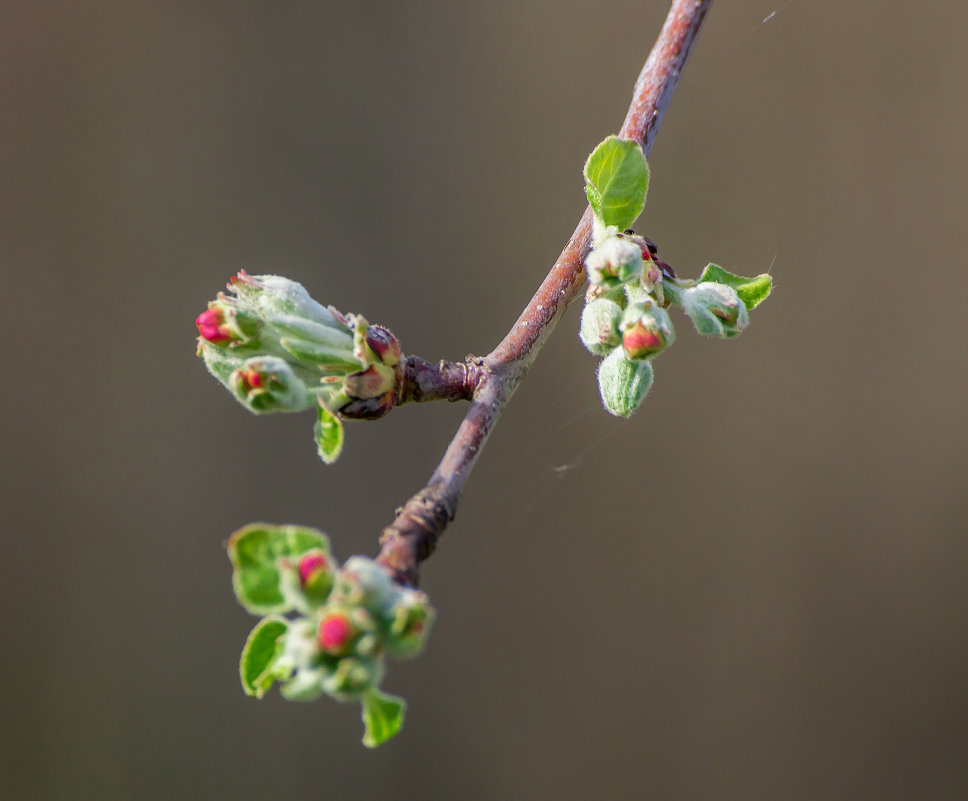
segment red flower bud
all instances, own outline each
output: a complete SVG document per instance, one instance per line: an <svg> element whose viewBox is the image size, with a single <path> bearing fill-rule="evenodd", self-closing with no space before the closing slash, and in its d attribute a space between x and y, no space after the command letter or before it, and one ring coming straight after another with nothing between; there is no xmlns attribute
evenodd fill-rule
<svg viewBox="0 0 968 801"><path fill-rule="evenodd" d="M209 308L197 317L195 323L199 331L201 337L210 342L215 343L222 343L231 339L231 334L224 324L224 316L222 310L218 308Z"/></svg>
<svg viewBox="0 0 968 801"><path fill-rule="evenodd" d="M254 389L262 387L265 382L265 377L254 369L250 368L241 370L240 369L238 377L239 389L243 393L247 394Z"/></svg>
<svg viewBox="0 0 968 801"><path fill-rule="evenodd" d="M317 553L308 553L301 558L298 564L298 570L301 584L305 586L313 575L320 569L325 569L329 567L329 563L324 555Z"/></svg>
<svg viewBox="0 0 968 801"><path fill-rule="evenodd" d="M353 633L353 628L349 619L344 613L334 612L325 616L320 623L318 636L320 648L331 655L338 655L345 651Z"/></svg>

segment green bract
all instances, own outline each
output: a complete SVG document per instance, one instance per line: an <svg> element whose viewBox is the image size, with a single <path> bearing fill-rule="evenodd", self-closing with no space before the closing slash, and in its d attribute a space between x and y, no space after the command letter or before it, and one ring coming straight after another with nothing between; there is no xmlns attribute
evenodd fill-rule
<svg viewBox="0 0 968 801"><path fill-rule="evenodd" d="M271 686L274 680L271 670L281 652L283 636L288 628L288 623L285 619L276 617L266 617L259 622L250 634L243 649L240 661L240 678L246 694L261 698Z"/></svg>
<svg viewBox="0 0 968 801"><path fill-rule="evenodd" d="M407 658L416 656L424 647L435 614L425 593L395 584L382 567L367 557L353 556L340 568L329 550L329 541L323 533L303 527L253 524L232 535L228 545L237 597L249 611L259 614L270 612L294 613L291 620L271 614L259 622L248 637L240 663L240 675L245 693L261 698L274 682L281 682L280 693L289 700L309 701L325 693L340 701L360 701L365 728L364 743L373 748L396 734L403 724L404 701L377 690L385 672L385 657Z"/></svg>
<svg viewBox="0 0 968 801"><path fill-rule="evenodd" d="M698 279L699 282L715 282L733 288L748 310L752 310L768 297L772 289L772 277L767 274L761 274L752 278L747 278L734 274L715 264L709 263Z"/></svg>
<svg viewBox="0 0 968 801"><path fill-rule="evenodd" d="M375 747L398 733L403 726L406 704L403 699L371 690L364 694L362 701L362 715L366 731L362 743L368 747Z"/></svg>
<svg viewBox="0 0 968 801"><path fill-rule="evenodd" d="M319 403L317 409L317 419L314 429L314 435L317 446L317 452L321 460L327 464L334 463L341 453L344 439L344 429L343 424L339 417L327 408L323 403Z"/></svg>
<svg viewBox="0 0 968 801"><path fill-rule="evenodd" d="M594 213L605 225L623 229L630 227L643 210L649 183L649 168L641 147L635 142L614 136L610 136L597 146L587 159L584 169L587 197Z"/></svg>

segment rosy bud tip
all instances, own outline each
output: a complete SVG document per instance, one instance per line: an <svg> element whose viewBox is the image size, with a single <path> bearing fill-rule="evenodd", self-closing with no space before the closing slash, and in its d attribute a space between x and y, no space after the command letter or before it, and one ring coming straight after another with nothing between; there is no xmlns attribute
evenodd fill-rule
<svg viewBox="0 0 968 801"><path fill-rule="evenodd" d="M328 562L324 555L318 554L307 554L301 558L298 564L298 570L301 584L305 586L311 577L317 570L324 569L328 566Z"/></svg>
<svg viewBox="0 0 968 801"><path fill-rule="evenodd" d="M223 324L224 320L223 312L217 308L210 308L200 314L196 319L195 323L201 337L206 340L213 343L221 343L232 339L227 329Z"/></svg>
<svg viewBox="0 0 968 801"><path fill-rule="evenodd" d="M655 332L640 324L629 327L623 334L623 346L627 354L631 357L642 357L660 351L664 346L663 338Z"/></svg>
<svg viewBox="0 0 968 801"><path fill-rule="evenodd" d="M350 623L347 617L342 614L335 613L327 616L321 621L319 629L319 645L326 652L338 652L344 648L350 636L351 630Z"/></svg>

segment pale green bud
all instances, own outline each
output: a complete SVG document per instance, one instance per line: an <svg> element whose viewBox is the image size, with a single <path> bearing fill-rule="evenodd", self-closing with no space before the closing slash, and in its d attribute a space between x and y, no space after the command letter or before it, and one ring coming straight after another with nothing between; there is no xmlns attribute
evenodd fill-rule
<svg viewBox="0 0 968 801"><path fill-rule="evenodd" d="M629 417L643 400L651 387L653 380L653 370L649 361L631 361L626 358L622 347L616 347L601 363L598 373L599 388L603 403L607 411L616 416Z"/></svg>
<svg viewBox="0 0 968 801"><path fill-rule="evenodd" d="M712 282L702 282L692 287L681 290L673 300L680 303L700 334L725 338L736 336L745 329L749 321L748 309L733 288L723 284Z"/></svg>
<svg viewBox="0 0 968 801"><path fill-rule="evenodd" d="M349 558L337 574L331 597L334 603L361 606L375 614L380 614L395 598L394 591L395 585L387 572L373 560L367 557L357 555Z"/></svg>
<svg viewBox="0 0 968 801"><path fill-rule="evenodd" d="M230 376L229 385L236 398L251 411L258 413L302 411L313 407L316 401L302 381L295 373L290 365L282 359L274 356L257 356L246 360L240 369L235 370Z"/></svg>
<svg viewBox="0 0 968 801"><path fill-rule="evenodd" d="M623 283L639 279L643 270L642 249L623 235L617 234L606 239L594 248L586 259L585 263L589 281L609 288L618 286Z"/></svg>
<svg viewBox="0 0 968 801"><path fill-rule="evenodd" d="M339 700L346 701L356 699L366 691L378 685L384 675L385 669L383 658L347 657L339 660L334 669L323 679L322 686L325 692Z"/></svg>
<svg viewBox="0 0 968 801"><path fill-rule="evenodd" d="M585 347L592 353L598 355L605 355L621 342L619 324L622 319L623 312L620 306L611 300L601 298L585 305L582 312L580 323L580 338Z"/></svg>
<svg viewBox="0 0 968 801"><path fill-rule="evenodd" d="M388 613L390 621L386 643L388 652L399 658L408 658L418 655L425 645L434 616L434 611L426 594L415 590L405 589L400 591L398 599L390 608Z"/></svg>

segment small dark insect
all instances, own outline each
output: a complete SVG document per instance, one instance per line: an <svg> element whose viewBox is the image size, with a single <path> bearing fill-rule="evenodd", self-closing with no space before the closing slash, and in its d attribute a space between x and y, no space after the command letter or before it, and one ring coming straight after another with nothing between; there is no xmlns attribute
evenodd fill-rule
<svg viewBox="0 0 968 801"><path fill-rule="evenodd" d="M640 235L645 242L652 259L659 268L663 275L669 278L676 278L675 272L671 266L665 262L656 258L658 250L657 246L650 238ZM635 235L634 230L630 228L623 231L627 235Z"/></svg>

